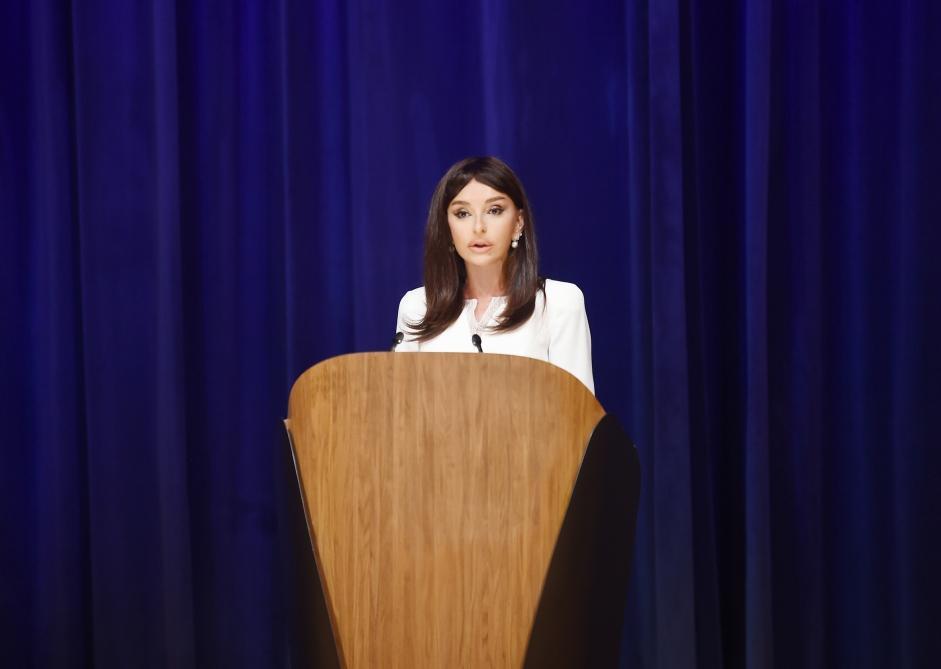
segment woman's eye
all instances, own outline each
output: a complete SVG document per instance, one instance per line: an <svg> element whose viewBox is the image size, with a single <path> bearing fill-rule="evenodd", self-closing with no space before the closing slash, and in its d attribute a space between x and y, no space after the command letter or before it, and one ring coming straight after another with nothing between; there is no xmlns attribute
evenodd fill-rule
<svg viewBox="0 0 941 669"><path fill-rule="evenodd" d="M503 213L504 209L502 207L494 206L496 207L492 207L489 211L490 214L493 215L497 216Z"/></svg>
<svg viewBox="0 0 941 669"><path fill-rule="evenodd" d="M465 210L459 210L455 212L453 212L453 215L457 218L461 219L462 218L466 218L469 214L470 213Z"/></svg>

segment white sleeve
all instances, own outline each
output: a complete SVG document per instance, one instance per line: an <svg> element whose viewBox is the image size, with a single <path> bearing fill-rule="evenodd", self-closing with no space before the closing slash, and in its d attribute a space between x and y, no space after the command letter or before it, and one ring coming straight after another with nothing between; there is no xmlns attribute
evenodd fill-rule
<svg viewBox="0 0 941 669"><path fill-rule="evenodd" d="M416 318L409 308L410 304L410 296L407 292L400 301L397 318L396 333L403 333L404 337L403 341L396 347L395 352L415 352L420 350L420 344L412 340L411 329L407 323L416 323Z"/></svg>
<svg viewBox="0 0 941 669"><path fill-rule="evenodd" d="M563 294L554 293L551 298L547 294L547 303L550 319L550 338L548 355L549 361L574 375L594 394L594 387L591 356L591 339L583 294L580 289L572 284L568 284Z"/></svg>

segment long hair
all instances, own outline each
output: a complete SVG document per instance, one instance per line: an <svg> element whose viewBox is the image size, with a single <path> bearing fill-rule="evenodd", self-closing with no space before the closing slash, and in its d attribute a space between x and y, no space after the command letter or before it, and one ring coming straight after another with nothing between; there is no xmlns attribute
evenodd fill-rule
<svg viewBox="0 0 941 669"><path fill-rule="evenodd" d="M544 280L538 276L538 257L533 214L521 182L505 162L495 157L471 157L454 164L439 181L431 198L425 233L424 268L424 282L427 309L423 318L416 324L409 324L417 341L425 341L433 338L445 330L459 317L463 310L466 269L463 260L454 249L447 217L448 206L458 194L472 179L508 196L524 217L524 232L516 249L511 249L502 269L507 301L505 308L493 331L509 331L525 323L534 312L537 292L544 288Z"/></svg>

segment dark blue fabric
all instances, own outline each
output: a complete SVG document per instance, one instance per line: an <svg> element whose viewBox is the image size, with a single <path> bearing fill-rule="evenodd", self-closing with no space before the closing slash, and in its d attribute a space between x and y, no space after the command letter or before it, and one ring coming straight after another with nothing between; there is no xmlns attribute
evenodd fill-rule
<svg viewBox="0 0 941 669"><path fill-rule="evenodd" d="M645 470L633 582L624 629L624 667L922 667L941 661L935 618L939 607L941 327L941 6L934 2L595 2L558 8L535 2L144 2L4 2L0 14L0 592L1 661L8 667L287 666L287 611L279 584L276 511L278 428L291 383L305 368L332 355L387 347L401 294L420 283L422 229L427 200L443 169L466 154L497 153L518 170L534 204L545 274L583 287L592 328L597 396L632 431Z"/></svg>

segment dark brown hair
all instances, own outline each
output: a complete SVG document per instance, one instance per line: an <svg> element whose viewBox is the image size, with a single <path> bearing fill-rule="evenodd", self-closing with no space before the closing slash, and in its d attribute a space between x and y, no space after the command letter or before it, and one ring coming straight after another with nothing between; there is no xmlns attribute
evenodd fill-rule
<svg viewBox="0 0 941 669"><path fill-rule="evenodd" d="M422 320L416 324L409 324L417 341L425 341L433 338L448 328L461 315L464 305L464 290L466 279L466 270L463 259L454 251L447 215L448 207L458 193L473 179L508 196L524 216L523 234L516 249L511 249L503 268L507 303L494 331L509 331L525 323L534 311L537 292L543 288L545 282L538 276L538 257L534 222L531 208L520 180L504 162L494 157L471 157L454 164L440 180L431 198L425 234L424 269L424 284L427 308Z"/></svg>

